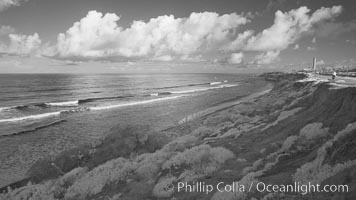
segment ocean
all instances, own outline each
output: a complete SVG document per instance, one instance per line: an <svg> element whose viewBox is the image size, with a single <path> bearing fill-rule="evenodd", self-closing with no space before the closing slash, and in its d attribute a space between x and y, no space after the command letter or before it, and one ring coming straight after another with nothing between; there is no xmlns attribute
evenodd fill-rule
<svg viewBox="0 0 356 200"><path fill-rule="evenodd" d="M25 170L39 158L54 156L63 151L80 145L94 143L104 136L113 127L119 125L147 125L153 130L159 130L174 126L185 117L192 114L227 101L234 101L247 95L264 90L266 83L254 75L240 74L0 74L0 177L0 186L6 182L12 182L25 176ZM12 177L4 178L4 174L12 173Z"/></svg>

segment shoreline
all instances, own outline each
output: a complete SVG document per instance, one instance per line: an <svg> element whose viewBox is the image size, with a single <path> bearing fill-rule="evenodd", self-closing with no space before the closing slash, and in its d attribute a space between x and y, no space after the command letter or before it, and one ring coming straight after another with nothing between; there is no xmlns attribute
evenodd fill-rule
<svg viewBox="0 0 356 200"><path fill-rule="evenodd" d="M219 103L206 109L200 111L189 115L179 121L179 124L187 123L193 120L200 118L207 117L207 116L212 114L229 108L233 106L253 100L253 99L268 93L269 92L273 89L273 85L267 82L267 86L261 91L235 98L234 99Z"/></svg>

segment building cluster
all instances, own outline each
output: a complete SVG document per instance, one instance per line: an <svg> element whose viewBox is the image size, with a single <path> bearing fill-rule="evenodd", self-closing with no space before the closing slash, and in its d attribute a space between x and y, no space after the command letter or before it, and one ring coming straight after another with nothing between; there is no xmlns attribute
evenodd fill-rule
<svg viewBox="0 0 356 200"><path fill-rule="evenodd" d="M299 72L310 73L315 73L323 75L332 75L334 71L335 72L336 72L338 76L343 76L356 77L356 68L351 65L350 66L342 65L334 66L330 65L320 64L317 63L317 60L314 56L311 67L307 68L303 68L305 69L299 71Z"/></svg>

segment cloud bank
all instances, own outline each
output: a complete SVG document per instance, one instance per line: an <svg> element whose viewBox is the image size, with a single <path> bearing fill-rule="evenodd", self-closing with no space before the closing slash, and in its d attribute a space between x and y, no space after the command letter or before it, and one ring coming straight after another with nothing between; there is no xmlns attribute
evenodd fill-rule
<svg viewBox="0 0 356 200"><path fill-rule="evenodd" d="M243 63L243 59L244 55L241 51L240 53L235 53L231 54L230 58L228 60L229 63L232 64L239 64Z"/></svg>
<svg viewBox="0 0 356 200"><path fill-rule="evenodd" d="M268 64L278 59L279 52L286 49L300 39L303 35L312 31L316 24L319 24L336 17L342 12L342 6L334 6L330 8L320 8L310 15L308 15L310 11L307 7L303 7L284 13L278 10L275 14L274 24L270 27L264 30L260 33L256 35L249 38L242 49L249 51L265 51L265 53L257 55L255 58L255 62L259 64Z"/></svg>
<svg viewBox="0 0 356 200"><path fill-rule="evenodd" d="M254 63L259 65L272 63L279 59L280 52L290 47L295 49L299 48L297 41L305 35L310 34L323 24L332 22L342 11L341 5L328 8L323 7L313 12L305 6L285 12L276 11L273 25L257 33L253 30L247 29L243 26L250 22L254 18L247 14L238 14L234 13L221 15L214 12L191 13L189 17L183 18L177 18L172 15L159 16L146 21L134 21L127 29L118 25L120 17L112 12L104 14L97 11L89 11L87 15L74 24L66 32L58 34L56 44L43 44L37 33L28 36L19 34L14 34L12 29L9 35L10 41L9 45L0 44L0 51L16 54L41 54L58 59L73 60L113 59L120 60L142 60L171 61L176 60L192 62L198 62L207 59L215 60L210 55L222 55L229 64L240 64L247 60L244 53L251 52L255 55L248 63ZM20 1L9 0L1 2L8 2L19 3ZM2 27L3 32L9 31Z"/></svg>
<svg viewBox="0 0 356 200"><path fill-rule="evenodd" d="M317 10L309 16L308 13L311 11L306 7L301 7L298 9L284 13L278 10L275 14L274 24L270 27L264 30L260 33L255 36L253 36L248 40L244 50L266 51L279 50L283 50L289 47L289 45L293 44L306 33L312 30L313 26L318 23L320 23L327 20L332 19L340 14L342 10L342 6L335 6L331 8L322 8Z"/></svg>
<svg viewBox="0 0 356 200"><path fill-rule="evenodd" d="M3 25L1 26L0 27L0 37L6 35L10 34L11 33L15 32L14 28L10 27L12 26Z"/></svg>
<svg viewBox="0 0 356 200"><path fill-rule="evenodd" d="M11 34L9 34L9 37L10 41L9 45L0 45L0 52L5 53L17 55L36 55L38 54L40 49L41 49L41 44L42 42L37 32L32 35Z"/></svg>
<svg viewBox="0 0 356 200"><path fill-rule="evenodd" d="M234 13L222 15L213 12L193 13L187 18L176 18L172 15L161 16L151 19L147 22L139 21L134 21L131 26L125 29L116 24L121 19L115 14L109 13L105 15L96 11L90 11L84 18L77 22L65 33L59 34L57 43L58 57L67 58L74 57L91 58L114 57L136 58L145 57L150 57L154 60L169 61L179 58L186 58L191 55L203 54L220 50L232 52L230 63L239 63L242 54L234 52L241 51L250 51L263 52L255 57L256 62L265 64L270 63L277 59L280 52L293 44L304 35L312 31L315 25L334 18L340 14L342 10L342 6L336 6L329 8L321 8L310 14L310 10L306 7L302 7L286 12L276 11L273 25L259 33L255 34L253 30L247 30L241 31L240 27L251 21L248 17Z"/></svg>
<svg viewBox="0 0 356 200"><path fill-rule="evenodd" d="M278 50L270 50L272 51L268 51L264 53L262 53L256 56L252 62L253 63L260 65L266 64L270 64L271 63L279 58L278 55L279 57L280 51Z"/></svg>
<svg viewBox="0 0 356 200"><path fill-rule="evenodd" d="M157 58L164 56L163 58L191 55L201 52L206 52L229 41L229 38L233 37L234 31L240 26L250 22L247 17L233 13L231 14L219 15L213 12L193 13L187 18L176 18L172 15L161 16L151 19L147 22L139 21L134 21L130 27L125 29L116 25L120 18L115 14L109 13L104 15L96 11L90 11L84 18L77 22L65 33L61 33L58 37L57 49L59 57L86 57L90 58L118 56L127 57L145 57L149 56Z"/></svg>

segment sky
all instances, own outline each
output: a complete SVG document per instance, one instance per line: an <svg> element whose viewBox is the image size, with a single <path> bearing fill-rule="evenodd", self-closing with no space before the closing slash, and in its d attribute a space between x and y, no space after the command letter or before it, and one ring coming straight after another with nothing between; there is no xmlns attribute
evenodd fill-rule
<svg viewBox="0 0 356 200"><path fill-rule="evenodd" d="M283 70L287 71L309 67L313 57L317 58L319 66L356 66L356 3L352 0L196 0L153 0L147 1L135 0L0 0L0 73L159 73L213 72L226 73L253 72Z"/></svg>

